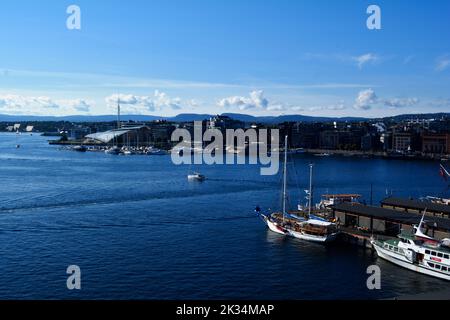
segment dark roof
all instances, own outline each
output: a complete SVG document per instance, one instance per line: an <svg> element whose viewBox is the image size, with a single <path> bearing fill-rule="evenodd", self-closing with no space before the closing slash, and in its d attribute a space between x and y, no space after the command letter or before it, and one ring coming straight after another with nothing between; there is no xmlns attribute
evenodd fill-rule
<svg viewBox="0 0 450 320"><path fill-rule="evenodd" d="M416 209L422 211L426 209L431 212L436 213L441 213L450 215L450 206L444 204L440 204L428 202L417 200L391 197L386 199L381 202L382 205L395 206L411 209Z"/></svg>
<svg viewBox="0 0 450 320"><path fill-rule="evenodd" d="M362 204L350 203L342 203L340 204L336 204L333 208L334 210L357 215L362 216L385 220L392 222L397 223L412 225L419 225L422 216L412 213L400 212L395 210L378 207L361 205ZM428 226L432 227L435 222L437 225L437 229L448 231L450 231L450 219L436 217L426 216L425 220Z"/></svg>

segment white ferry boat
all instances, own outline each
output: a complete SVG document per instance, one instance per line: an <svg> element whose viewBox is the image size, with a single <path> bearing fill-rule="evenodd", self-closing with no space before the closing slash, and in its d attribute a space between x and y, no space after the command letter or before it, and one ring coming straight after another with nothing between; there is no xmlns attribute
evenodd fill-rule
<svg viewBox="0 0 450 320"><path fill-rule="evenodd" d="M376 251L379 257L404 268L417 272L438 278L450 281L450 254L449 239L445 239L440 241L426 235L421 230L424 221L423 217L420 225L416 229L416 234L401 233L398 237L398 239L383 241L372 240L372 244Z"/></svg>

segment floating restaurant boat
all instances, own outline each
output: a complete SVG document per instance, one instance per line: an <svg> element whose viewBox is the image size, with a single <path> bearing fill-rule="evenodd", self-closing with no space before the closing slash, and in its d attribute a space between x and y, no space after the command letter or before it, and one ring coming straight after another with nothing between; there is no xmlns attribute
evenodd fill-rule
<svg viewBox="0 0 450 320"><path fill-rule="evenodd" d="M425 234L422 230L424 223L425 213L421 221L414 234L410 234L402 232L398 237L398 239L383 241L372 240L371 242L379 257L392 263L415 272L450 281L450 239L445 239L440 241Z"/></svg>
<svg viewBox="0 0 450 320"><path fill-rule="evenodd" d="M333 206L339 203L347 202L350 203L358 203L358 198L359 200L362 196L358 194L326 194L322 196L322 199L319 204L316 205L317 209L328 209Z"/></svg>
<svg viewBox="0 0 450 320"><path fill-rule="evenodd" d="M285 147L283 181L283 207L282 212L275 213L268 215L262 213L260 207L256 207L256 211L267 225L270 230L279 234L293 237L298 239L320 243L325 243L334 241L338 234L335 223L313 216L310 211L307 218L288 213L287 208L287 149ZM286 135L285 142L285 146L287 146L288 138ZM311 200L310 201L310 207L311 209Z"/></svg>

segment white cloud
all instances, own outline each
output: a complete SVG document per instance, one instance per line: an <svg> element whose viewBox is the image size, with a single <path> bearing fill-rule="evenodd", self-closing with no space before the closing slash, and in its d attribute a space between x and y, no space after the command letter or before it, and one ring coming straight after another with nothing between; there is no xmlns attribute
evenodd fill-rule
<svg viewBox="0 0 450 320"><path fill-rule="evenodd" d="M244 110L259 109L264 110L268 110L269 106L269 102L264 96L264 92L261 90L251 92L249 97L235 96L225 98L219 101L218 105L223 108L236 107L243 111Z"/></svg>
<svg viewBox="0 0 450 320"><path fill-rule="evenodd" d="M436 70L440 72L444 71L448 68L450 67L450 56L446 55L447 56L443 56L437 59L436 66Z"/></svg>
<svg viewBox="0 0 450 320"><path fill-rule="evenodd" d="M0 112L11 114L26 115L63 115L68 114L74 111L83 112L90 112L90 105L87 101L79 99L75 100L54 100L46 96L37 96L39 97L6 94L8 95L0 95Z"/></svg>
<svg viewBox="0 0 450 320"><path fill-rule="evenodd" d="M80 112L89 112L91 107L91 103L90 103L85 100L81 99L78 99L74 100L70 100L65 103L74 110Z"/></svg>
<svg viewBox="0 0 450 320"><path fill-rule="evenodd" d="M298 106L293 106L295 107L291 107L291 110L297 112L301 112L306 110L302 107Z"/></svg>
<svg viewBox="0 0 450 320"><path fill-rule="evenodd" d="M372 105L377 103L378 99L377 95L375 93L372 89L368 89L366 90L360 91L357 98L356 99L354 107L357 109L364 110L368 110L372 108Z"/></svg>
<svg viewBox="0 0 450 320"><path fill-rule="evenodd" d="M360 56L354 57L353 56L353 60L356 62L359 69L362 69L366 64L373 63L379 60L379 57L376 55L372 53L368 53Z"/></svg>
<svg viewBox="0 0 450 320"><path fill-rule="evenodd" d="M121 105L122 111L133 114L144 114L150 112L161 111L161 110L169 108L173 110L180 110L182 107L182 102L180 98L170 98L166 93L156 90L152 96L141 96L129 94L121 94L119 95L115 94L105 98L106 103L110 109L115 109L118 103L122 104Z"/></svg>
<svg viewBox="0 0 450 320"><path fill-rule="evenodd" d="M344 101L340 101L335 104L322 105L309 107L307 106L302 106L298 104L292 104L274 101L275 102L270 101L264 96L264 92L261 90L250 92L249 97L237 96L233 96L223 99L218 102L218 106L225 108L237 108L241 111L251 110L254 111L285 112L324 111L340 111L347 108Z"/></svg>
<svg viewBox="0 0 450 320"><path fill-rule="evenodd" d="M372 89L360 91L354 105L355 108L361 110L369 110L376 105L380 105L391 108L399 108L410 107L418 104L421 101L417 98L400 98L380 99Z"/></svg>
<svg viewBox="0 0 450 320"><path fill-rule="evenodd" d="M383 100L384 105L393 108L399 108L413 106L418 104L419 103L419 99L417 98L392 98L394 99L389 99Z"/></svg>
<svg viewBox="0 0 450 320"><path fill-rule="evenodd" d="M168 107L174 110L178 110L181 109L181 100L180 98L176 98L172 99L165 93L156 90L154 94L155 98L154 102L156 107L162 109L162 108L166 108Z"/></svg>

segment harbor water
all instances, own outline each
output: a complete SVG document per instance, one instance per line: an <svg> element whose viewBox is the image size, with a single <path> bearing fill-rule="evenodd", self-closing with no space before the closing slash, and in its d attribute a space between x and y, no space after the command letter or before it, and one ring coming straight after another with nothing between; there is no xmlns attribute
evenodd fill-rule
<svg viewBox="0 0 450 320"><path fill-rule="evenodd" d="M200 166L193 168L208 177L203 183L187 181L189 167L172 165L170 156L116 156L93 152L81 153L64 150L49 145L45 137L0 133L0 299L309 299L381 299L441 290L449 287L449 283L408 271L380 260L369 250L341 244L324 246L287 238L270 232L254 213L254 208L278 209L280 205L280 176L261 176L259 166L247 165ZM308 186L308 163L315 162L315 192L317 202L323 193L360 193L368 204L371 198L375 205L388 194L405 197L439 196L446 188L436 162L355 158L351 157L315 157L311 155L296 155L289 164L289 202L293 207L306 201L304 191ZM69 291L66 286L68 265L78 265L81 269L82 290ZM382 289L372 291L367 289L367 267L375 264L381 267ZM22 148L15 148L17 139Z"/></svg>

